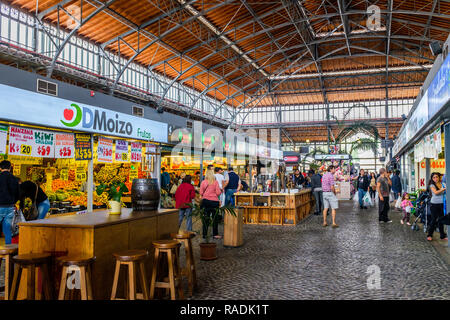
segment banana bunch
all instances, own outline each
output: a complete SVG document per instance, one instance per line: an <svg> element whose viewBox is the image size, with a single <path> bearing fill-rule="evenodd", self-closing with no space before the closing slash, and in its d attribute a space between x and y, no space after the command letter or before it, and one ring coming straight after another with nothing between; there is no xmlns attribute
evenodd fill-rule
<svg viewBox="0 0 450 320"><path fill-rule="evenodd" d="M112 182L113 179L115 179L115 170L112 170L105 167L102 167L95 175L95 181L98 183L107 183Z"/></svg>
<svg viewBox="0 0 450 320"><path fill-rule="evenodd" d="M98 205L98 206L106 204L108 201L108 196L106 192L102 193L101 195L97 195L97 194L95 191L93 194L93 201L94 205Z"/></svg>

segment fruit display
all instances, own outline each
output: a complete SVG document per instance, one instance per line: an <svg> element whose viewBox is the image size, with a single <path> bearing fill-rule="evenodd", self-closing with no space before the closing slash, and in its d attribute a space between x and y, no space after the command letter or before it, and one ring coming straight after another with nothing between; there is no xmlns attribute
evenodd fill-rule
<svg viewBox="0 0 450 320"><path fill-rule="evenodd" d="M98 206L102 206L107 204L108 202L108 197L107 193L102 193L101 195L97 195L97 194L95 191L93 194L93 205Z"/></svg>
<svg viewBox="0 0 450 320"><path fill-rule="evenodd" d="M81 183L79 182L67 180L67 181L62 180L58 179L56 179L52 181L52 189L53 191L62 190L68 190L79 189Z"/></svg>

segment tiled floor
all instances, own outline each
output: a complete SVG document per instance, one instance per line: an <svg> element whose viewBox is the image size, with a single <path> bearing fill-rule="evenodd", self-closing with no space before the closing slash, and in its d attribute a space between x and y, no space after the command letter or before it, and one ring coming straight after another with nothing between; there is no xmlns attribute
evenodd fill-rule
<svg viewBox="0 0 450 320"><path fill-rule="evenodd" d="M377 209L360 210L356 203L349 201L341 201L337 221L341 228L321 227L321 217L311 216L295 227L244 225L245 244L239 248L224 248L221 239L218 243L218 259L213 261L199 261L198 245L194 245L198 272L199 289L193 299L340 299L450 299L450 269L444 258L431 243L426 242L424 231L412 231L408 226L400 224L400 214L396 212L389 212L393 223L379 225ZM376 264L380 269L380 289L368 289L367 282L373 271L368 271L368 267ZM199 235L195 240L196 244L202 239ZM446 250L444 242L441 246Z"/></svg>

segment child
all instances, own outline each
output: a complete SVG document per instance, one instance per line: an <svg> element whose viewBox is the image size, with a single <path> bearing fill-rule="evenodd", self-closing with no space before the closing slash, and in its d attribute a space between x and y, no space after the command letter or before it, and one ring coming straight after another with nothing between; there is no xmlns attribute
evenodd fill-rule
<svg viewBox="0 0 450 320"><path fill-rule="evenodd" d="M404 214L402 220L401 219L401 224L404 224L405 220L407 223L407 225L411 225L409 221L410 221L410 216L411 210L413 206L411 201L409 199L409 194L407 193L405 193L402 198L402 201L401 206L403 210Z"/></svg>

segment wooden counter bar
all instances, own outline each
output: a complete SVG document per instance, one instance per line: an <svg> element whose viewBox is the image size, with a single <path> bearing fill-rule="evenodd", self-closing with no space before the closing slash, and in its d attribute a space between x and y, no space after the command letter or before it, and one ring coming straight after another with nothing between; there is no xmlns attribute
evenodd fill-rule
<svg viewBox="0 0 450 320"><path fill-rule="evenodd" d="M284 225L295 225L310 214L315 202L310 189L303 189L296 193L235 193L235 206L244 208L244 223L247 224Z"/></svg>
<svg viewBox="0 0 450 320"><path fill-rule="evenodd" d="M112 287L115 263L112 254L126 249L147 249L150 254L146 264L148 281L150 281L153 254L152 241L162 239L170 239L170 233L178 233L178 209L163 209L152 211L146 211L134 212L130 209L123 208L121 215L111 215L105 210L82 214L77 214L19 223L19 254L34 253L51 253L55 257L63 255L80 255L97 256L92 269L92 282L94 299L109 299ZM49 270L54 270L52 280L56 290L60 281L60 271L56 273L57 268L54 264ZM26 297L26 285L20 286L19 297Z"/></svg>

